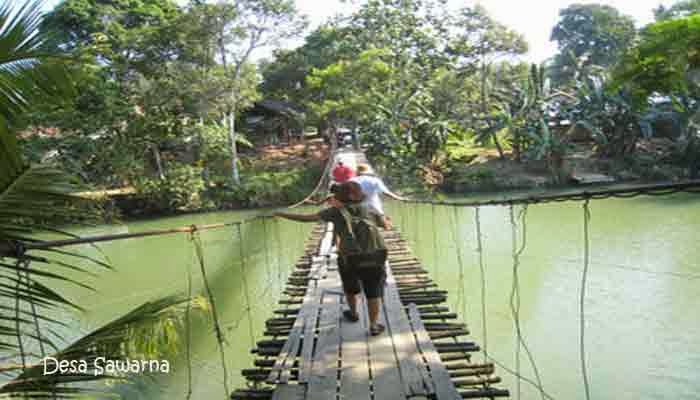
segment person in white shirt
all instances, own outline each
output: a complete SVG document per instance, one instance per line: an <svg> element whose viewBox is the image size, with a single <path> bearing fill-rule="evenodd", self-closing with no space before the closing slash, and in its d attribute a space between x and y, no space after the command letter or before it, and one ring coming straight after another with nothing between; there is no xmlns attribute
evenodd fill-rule
<svg viewBox="0 0 700 400"><path fill-rule="evenodd" d="M372 173L370 167L366 164L359 164L357 167L357 176L350 179L350 181L356 182L360 185L365 196L364 204L370 209L368 210L378 216L382 226L387 229L391 227L390 219L384 213L382 201L380 195L384 194L391 198L401 201L405 201L405 198L390 191L381 179Z"/></svg>

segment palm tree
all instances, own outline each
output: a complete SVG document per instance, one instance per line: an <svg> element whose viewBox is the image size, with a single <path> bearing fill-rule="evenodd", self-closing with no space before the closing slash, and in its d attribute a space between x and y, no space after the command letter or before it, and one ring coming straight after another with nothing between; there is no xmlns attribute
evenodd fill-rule
<svg viewBox="0 0 700 400"><path fill-rule="evenodd" d="M38 230L70 235L57 228L66 223L87 223L100 221L100 210L93 202L76 194L85 189L77 180L51 165L28 166L23 160L14 134L24 113L39 101L71 99L73 92L65 55L47 50L49 35L40 30L42 1L30 0L18 5L7 2L0 6L0 172L0 289L0 372L8 381L0 386L0 397L48 397L52 398L78 396L91 389L71 384L105 378L99 374L64 373L47 376L41 375L40 359L46 356L67 359L90 361L97 356L118 359L134 356L155 356L143 350L154 348L144 343L144 336L156 341L172 341L181 313L178 309L184 300L172 297L148 303L66 346L54 328L66 324L54 318L58 309L80 310L80 307L51 288L51 283L66 282L87 288L82 282L65 277L68 269L92 275L91 269L110 267L107 263L78 254L55 249L25 252L25 244L38 241L32 234ZM142 332L136 339L134 332ZM142 335L146 329L151 335Z"/></svg>

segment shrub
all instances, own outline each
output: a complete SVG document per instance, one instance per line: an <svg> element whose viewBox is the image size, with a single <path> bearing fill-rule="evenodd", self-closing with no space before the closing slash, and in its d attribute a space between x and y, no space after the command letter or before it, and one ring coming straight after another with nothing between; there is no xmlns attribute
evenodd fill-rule
<svg viewBox="0 0 700 400"><path fill-rule="evenodd" d="M190 211L203 208L210 205L203 201L202 193L206 187L202 176L202 168L188 165L178 164L171 164L166 171L163 179L151 177L140 177L135 183L135 187L138 193L146 198L149 206L159 210L176 211Z"/></svg>
<svg viewBox="0 0 700 400"><path fill-rule="evenodd" d="M210 198L220 206L229 207L259 207L277 205L287 205L303 199L315 186L322 172L319 166L313 166L304 168L298 168L282 171L267 170L247 171L243 177L241 185L231 188L221 188L213 189L209 194Z"/></svg>

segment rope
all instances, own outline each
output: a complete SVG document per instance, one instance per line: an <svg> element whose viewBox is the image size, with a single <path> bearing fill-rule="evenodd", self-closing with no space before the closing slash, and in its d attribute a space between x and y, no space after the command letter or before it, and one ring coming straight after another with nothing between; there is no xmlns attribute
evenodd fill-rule
<svg viewBox="0 0 700 400"><path fill-rule="evenodd" d="M271 268L271 264L269 251L268 240L263 240L263 249L265 261L266 276L268 281L274 282L271 275L272 273ZM267 238L268 236L267 225L267 221L263 219L263 238Z"/></svg>
<svg viewBox="0 0 700 400"><path fill-rule="evenodd" d="M278 280L281 281L282 279L282 261L281 256L282 258L280 243L281 245L280 227L280 223L279 219L275 219L275 230L276 252L277 264Z"/></svg>
<svg viewBox="0 0 700 400"><path fill-rule="evenodd" d="M519 312L520 306L519 287L518 274L517 272L519 264L518 258L519 254L517 247L517 227L515 219L513 204L509 208L509 213L511 228L511 236L513 267L513 275L512 286L509 303L515 326L516 342L516 372L519 377L520 375L520 354L521 346L519 324ZM521 396L521 378L516 381L517 387L517 394L516 398L519 400Z"/></svg>
<svg viewBox="0 0 700 400"><path fill-rule="evenodd" d="M476 232L478 261L480 270L481 290L481 303L482 325L482 332L483 348L484 362L486 362L488 355L488 339L486 310L486 280L484 260L481 225L480 218L480 208L476 207L475 210L475 218Z"/></svg>
<svg viewBox="0 0 700 400"><path fill-rule="evenodd" d="M192 338L191 319L192 286L192 265L195 261L195 254L193 253L191 257L191 261L187 266L188 299L185 314L186 325L187 329L186 349L187 373L187 387L186 400L190 400L193 393L193 386L192 384L193 380L192 373L192 355L191 342Z"/></svg>
<svg viewBox="0 0 700 400"><path fill-rule="evenodd" d="M437 242L436 216L435 213L435 205L431 205L432 221L431 227L432 229L432 233L433 255L433 263L435 274L435 280L439 280L439 263L437 257L438 257Z"/></svg>
<svg viewBox="0 0 700 400"><path fill-rule="evenodd" d="M241 277L243 284L245 300L246 300L246 309L248 316L249 336L250 340L251 348L255 346L255 340L253 331L252 320L250 296L249 291L245 268L246 264L245 257L243 249L243 237L241 225L237 225L237 230L239 241L239 255L241 262Z"/></svg>
<svg viewBox="0 0 700 400"><path fill-rule="evenodd" d="M203 280L204 285L211 307L211 312L220 354L223 373L223 383L226 397L228 398L230 392L228 384L228 377L223 334L219 322L215 299L207 278L204 261L203 250L200 237L197 230L193 229L191 233L192 242L194 246Z"/></svg>
<svg viewBox="0 0 700 400"><path fill-rule="evenodd" d="M665 183L659 184L627 185L619 185L615 187L580 191L572 191L559 193L530 195L480 201L450 201L423 199L415 199L407 200L408 203L421 204L431 204L447 206L473 207L490 206L502 206L532 204L571 201L581 201L589 199L623 198L627 199L643 195L652 196L665 196L678 193L689 193L700 194L700 180Z"/></svg>
<svg viewBox="0 0 700 400"><path fill-rule="evenodd" d="M62 240L44 241L20 242L24 250L45 250L57 247L121 240L154 236L158 236L182 233L192 233L198 231L217 229L234 226L244 223L248 223L262 219L273 218L265 215L259 215L257 216L233 222L202 225L191 225L182 227L121 234L92 236ZM12 242L0 240L0 256L10 255L18 258L16 245Z"/></svg>
<svg viewBox="0 0 700 400"><path fill-rule="evenodd" d="M309 201L316 193L320 191L323 186L324 182L331 172L330 169L334 163L336 156L337 151L335 141L331 141L332 147L323 172L316 186L313 190L307 197L300 201L288 207L288 208L292 209L297 207Z"/></svg>
<svg viewBox="0 0 700 400"><path fill-rule="evenodd" d="M609 263L598 261L589 261L589 264L592 264L601 267L616 269L639 272L655 276L666 276L675 278L691 280L700 279L700 274L696 273L669 272L665 271L655 271L639 267L628 266L630 265ZM567 263L580 263L580 259L574 259L563 257L552 258L553 261ZM532 256L528 256L529 259L540 260L550 260L550 259Z"/></svg>
<svg viewBox="0 0 700 400"><path fill-rule="evenodd" d="M467 316L466 307L466 298L464 284L465 286L464 269L464 265L460 246L458 245L459 241L458 214L458 210L455 206L453 209L453 242L455 245L456 254L459 268L459 277L458 304L458 308L462 310L463 315Z"/></svg>
<svg viewBox="0 0 700 400"><path fill-rule="evenodd" d="M541 391L545 398L549 400L556 400L553 396L549 394L540 386L535 382L528 378L519 374L511 369L510 368L493 357L489 355L487 358L507 372L521 380L531 385L535 388Z"/></svg>
<svg viewBox="0 0 700 400"><path fill-rule="evenodd" d="M538 369L532 353L524 338L519 316L520 308L520 288L518 271L520 266L520 258L526 248L527 242L527 213L528 207L526 204L522 209L517 218L520 222L522 229L522 240L519 248L517 241L517 230L518 226L517 221L514 215L514 209L512 205L510 208L510 218L512 230L512 247L513 269L513 283L510 302L511 310L515 325L517 341L517 353L516 365L518 374L520 371L520 352L521 346L525 351L536 378L542 399L544 400L544 394L543 387ZM518 391L520 391L520 381L518 381Z"/></svg>
<svg viewBox="0 0 700 400"><path fill-rule="evenodd" d="M584 384L586 400L590 400L590 390L585 355L585 294L589 264L590 245L589 232L590 215L589 201L587 200L583 203L584 225L584 267L582 275L580 294L580 348L581 370Z"/></svg>

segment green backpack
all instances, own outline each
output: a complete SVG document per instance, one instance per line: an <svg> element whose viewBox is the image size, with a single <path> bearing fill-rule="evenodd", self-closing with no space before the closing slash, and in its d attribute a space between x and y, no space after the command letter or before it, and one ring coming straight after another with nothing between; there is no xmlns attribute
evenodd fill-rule
<svg viewBox="0 0 700 400"><path fill-rule="evenodd" d="M348 266L359 268L383 268L387 258L387 249L382 236L376 224L369 215L365 216L356 208L360 206L347 206L338 210L345 220L350 236L344 241L342 254ZM352 209L352 214L349 209Z"/></svg>

